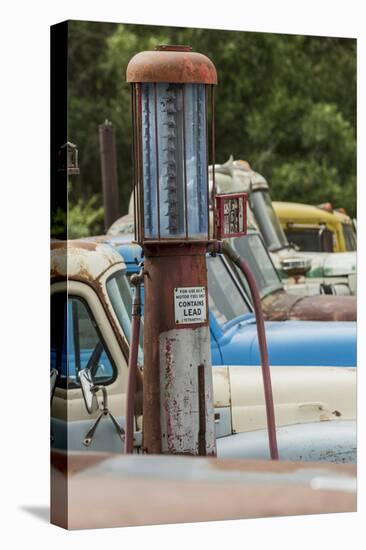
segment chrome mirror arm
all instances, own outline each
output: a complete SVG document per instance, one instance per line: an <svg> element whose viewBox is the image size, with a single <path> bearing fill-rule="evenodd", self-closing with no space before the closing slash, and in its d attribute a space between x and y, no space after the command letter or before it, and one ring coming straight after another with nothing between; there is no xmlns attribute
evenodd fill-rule
<svg viewBox="0 0 366 550"><path fill-rule="evenodd" d="M93 387L93 393L97 393L101 389L103 396L102 398L103 400L100 413L92 426L88 431L83 441L83 446L89 447L91 444L97 428L101 420L104 416L109 417L113 424L123 444L124 440L125 432L116 419L110 411L108 407L108 397L107 390L104 385L99 386L97 385Z"/></svg>

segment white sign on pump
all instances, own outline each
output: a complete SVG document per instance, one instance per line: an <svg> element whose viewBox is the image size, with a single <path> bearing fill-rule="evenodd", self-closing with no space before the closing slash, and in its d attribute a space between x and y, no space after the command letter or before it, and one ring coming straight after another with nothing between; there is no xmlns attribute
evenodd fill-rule
<svg viewBox="0 0 366 550"><path fill-rule="evenodd" d="M206 291L206 287L175 287L174 292L175 318L176 324L189 324L206 322L207 318Z"/></svg>

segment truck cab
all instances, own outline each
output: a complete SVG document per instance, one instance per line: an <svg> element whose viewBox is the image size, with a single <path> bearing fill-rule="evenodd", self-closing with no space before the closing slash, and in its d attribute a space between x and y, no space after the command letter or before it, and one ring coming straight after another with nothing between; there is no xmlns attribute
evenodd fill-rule
<svg viewBox="0 0 366 550"><path fill-rule="evenodd" d="M120 254L109 245L93 242L72 241L66 242L57 241L52 243L51 262L51 448L69 452L78 451L123 453L123 433L129 353L131 292L126 274L126 266ZM355 400L356 380L355 369L320 367L278 367L272 373L280 452L281 458L301 458L310 443L313 452L306 455L308 460L355 461L356 452L355 433ZM257 367L223 365L213 370L216 436L218 441L219 455L245 458L247 452L258 458L268 458L268 446L266 442L266 422L261 373ZM102 388L108 396L108 406L120 429L106 417L102 419L89 443L86 437L99 412L89 413L81 385L81 372L89 371L96 388L96 399ZM135 415L135 451L142 450L142 411L143 367L141 363L137 387ZM310 441L307 430L310 425L316 426L317 436ZM294 436L294 430L298 437L296 445L288 446L288 438ZM240 441L245 435L245 444Z"/></svg>
<svg viewBox="0 0 366 550"><path fill-rule="evenodd" d="M123 425L125 402L125 391L127 379L128 338L130 334L130 322L127 312L129 292L124 292L125 276L125 265L121 257L112 248L99 244L69 241L52 243L51 256L51 371L56 372L56 381L52 398L52 417L53 445L58 448L83 449L83 440L92 420L96 420L97 413L87 414L78 374L85 368L89 368L96 384L102 385L107 389L110 408ZM121 442L114 436L105 448L111 430L107 423L101 423L99 436L93 444L93 449L102 451L106 448L117 453L121 451Z"/></svg>
<svg viewBox="0 0 366 550"><path fill-rule="evenodd" d="M330 203L326 203L323 205L315 206L301 203L274 201L273 206L278 217L282 228L286 235L288 241L296 245L300 251L311 252L352 252L356 250L356 236L351 218L343 212L333 209Z"/></svg>

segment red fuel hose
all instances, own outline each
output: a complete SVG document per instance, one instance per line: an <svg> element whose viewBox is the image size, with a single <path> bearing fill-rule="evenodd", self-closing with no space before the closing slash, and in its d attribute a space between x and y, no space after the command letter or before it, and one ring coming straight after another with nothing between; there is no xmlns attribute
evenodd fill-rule
<svg viewBox="0 0 366 550"><path fill-rule="evenodd" d="M128 375L126 395L125 426L125 437L124 450L125 454L129 454L133 453L134 432L135 398L136 388L136 382L138 374L138 367L137 365L138 359L141 314L141 290L140 286L144 275L141 271L140 274L131 277L131 283L135 285L135 290L132 307L131 336L129 357L128 366Z"/></svg>
<svg viewBox="0 0 366 550"><path fill-rule="evenodd" d="M274 405L270 371L264 321L260 298L254 276L246 263L234 250L227 241L216 241L216 252L222 252L240 269L247 280L252 297L256 320L257 331L261 362L265 400L268 432L270 453L271 459L275 460L279 460L276 432Z"/></svg>

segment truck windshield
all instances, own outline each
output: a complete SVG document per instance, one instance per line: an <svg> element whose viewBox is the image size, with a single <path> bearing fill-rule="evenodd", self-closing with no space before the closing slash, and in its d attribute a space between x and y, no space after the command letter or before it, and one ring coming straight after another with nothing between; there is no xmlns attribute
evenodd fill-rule
<svg viewBox="0 0 366 550"><path fill-rule="evenodd" d="M312 228L290 228L286 230L286 235L289 242L298 246L300 251L309 252L334 252L333 236L333 232L328 229Z"/></svg>
<svg viewBox="0 0 366 550"><path fill-rule="evenodd" d="M237 253L246 260L255 278L261 298L262 298L270 293L283 288L281 280L273 264L261 238L258 234L249 234L246 236L233 238L231 244ZM239 279L248 293L248 287L246 279L240 270L236 269Z"/></svg>
<svg viewBox="0 0 366 550"><path fill-rule="evenodd" d="M277 216L274 210L270 196L268 191L258 190L251 193L251 199L254 215L266 245L270 251L275 251L288 246L288 243L285 235L281 227Z"/></svg>
<svg viewBox="0 0 366 550"><path fill-rule="evenodd" d="M209 307L211 312L215 317L219 325L223 326L228 322L240 316L251 313L250 309L234 280L229 268L220 256L214 257L207 257L209 296Z"/></svg>

